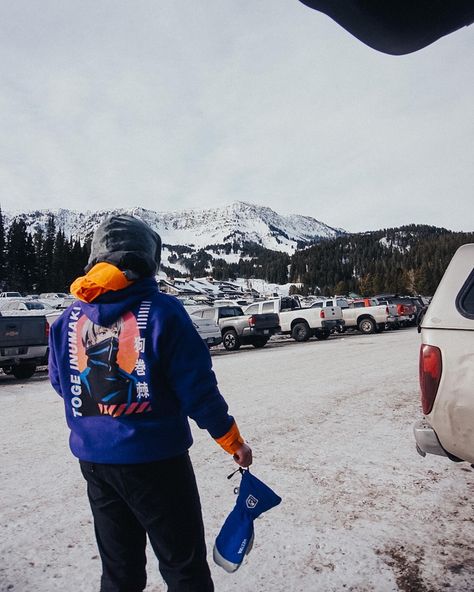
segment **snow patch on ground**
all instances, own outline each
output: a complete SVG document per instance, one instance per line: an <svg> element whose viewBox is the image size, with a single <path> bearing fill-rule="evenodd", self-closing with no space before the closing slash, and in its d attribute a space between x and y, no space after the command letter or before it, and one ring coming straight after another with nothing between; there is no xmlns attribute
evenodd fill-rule
<svg viewBox="0 0 474 592"><path fill-rule="evenodd" d="M228 575L212 563L212 543L234 502L233 489L239 481L225 479L235 464L204 432L194 427L195 444L191 450L201 494L211 567L217 590L229 592L431 592L449 589L458 592L472 592L474 572L474 535L472 506L474 474L469 465L437 457L422 459L415 451L411 424L420 417L417 372L419 338L414 328L369 336L347 335L301 344L282 338L260 350L244 348L232 354L219 350L212 354L219 385L254 452L254 473L274 488L284 501L256 522L256 545L238 572ZM84 485L76 460L69 453L62 401L52 390L45 375L37 376L28 382L0 376L2 411L0 418L0 477L2 485L0 524L0 592L98 592L100 567ZM165 592L152 553L148 560L149 584L146 592Z"/></svg>

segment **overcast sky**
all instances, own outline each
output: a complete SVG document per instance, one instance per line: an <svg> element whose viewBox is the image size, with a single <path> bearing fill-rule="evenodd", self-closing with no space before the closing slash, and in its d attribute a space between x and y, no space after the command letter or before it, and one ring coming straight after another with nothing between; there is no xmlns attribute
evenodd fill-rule
<svg viewBox="0 0 474 592"><path fill-rule="evenodd" d="M0 204L4 211L47 208L95 209L140 206L160 211L219 206L241 200L272 207L278 212L310 215L330 225L358 231L411 223L426 223L458 230L474 230L473 182L474 84L472 75L474 27L463 29L412 55L396 57L378 53L356 40L327 17L294 0L80 0L17 0L0 4Z"/></svg>

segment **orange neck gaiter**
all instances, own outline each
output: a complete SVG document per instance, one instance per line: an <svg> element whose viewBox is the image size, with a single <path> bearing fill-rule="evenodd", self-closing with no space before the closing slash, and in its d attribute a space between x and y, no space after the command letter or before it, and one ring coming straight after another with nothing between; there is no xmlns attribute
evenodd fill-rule
<svg viewBox="0 0 474 592"><path fill-rule="evenodd" d="M84 276L79 277L71 284L70 289L73 296L82 301L89 303L101 295L109 291L117 291L130 286L133 282L128 280L122 271L110 263L102 262L97 264Z"/></svg>

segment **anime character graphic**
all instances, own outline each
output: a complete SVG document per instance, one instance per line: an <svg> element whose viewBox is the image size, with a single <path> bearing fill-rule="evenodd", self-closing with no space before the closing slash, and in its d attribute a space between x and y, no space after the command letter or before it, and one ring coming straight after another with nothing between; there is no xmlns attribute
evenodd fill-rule
<svg viewBox="0 0 474 592"><path fill-rule="evenodd" d="M87 319L82 328L81 337L87 360L87 367L81 372L80 377L82 385L83 399L88 398L83 395L89 395L89 403L96 403L89 407L96 409L89 415L106 414L115 416L120 415L137 400L137 378L120 367L118 363L118 357L120 341L120 335L124 326L124 319L120 318L108 327L99 326Z"/></svg>

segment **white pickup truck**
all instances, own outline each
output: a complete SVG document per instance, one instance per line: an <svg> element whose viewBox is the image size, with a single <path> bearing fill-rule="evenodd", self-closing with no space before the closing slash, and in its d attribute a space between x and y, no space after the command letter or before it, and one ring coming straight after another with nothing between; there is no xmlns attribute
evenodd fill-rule
<svg viewBox="0 0 474 592"><path fill-rule="evenodd" d="M365 334L369 334L382 331L389 326L395 326L397 322L396 306L392 305L380 305L376 299L369 298L359 299L350 304L345 298L330 299L322 300L313 304L311 308L320 308L334 305L334 303L342 309L343 318L345 322L344 329L356 329Z"/></svg>
<svg viewBox="0 0 474 592"><path fill-rule="evenodd" d="M266 301L256 302L245 308L245 314L250 315L254 314L275 313L279 315L281 331L280 332L284 334L290 334L296 341L301 342L307 341L313 335L320 340L327 339L334 330L341 330L344 324L341 308L337 306L326 306L319 309L302 308L298 300L290 297L286 297Z"/></svg>
<svg viewBox="0 0 474 592"><path fill-rule="evenodd" d="M419 359L419 373L422 409L425 417L417 422L413 428L418 452L423 456L428 453L446 456L455 461L463 460L474 463L474 301L474 244L466 244L459 248L451 261L421 322L421 345Z"/></svg>

